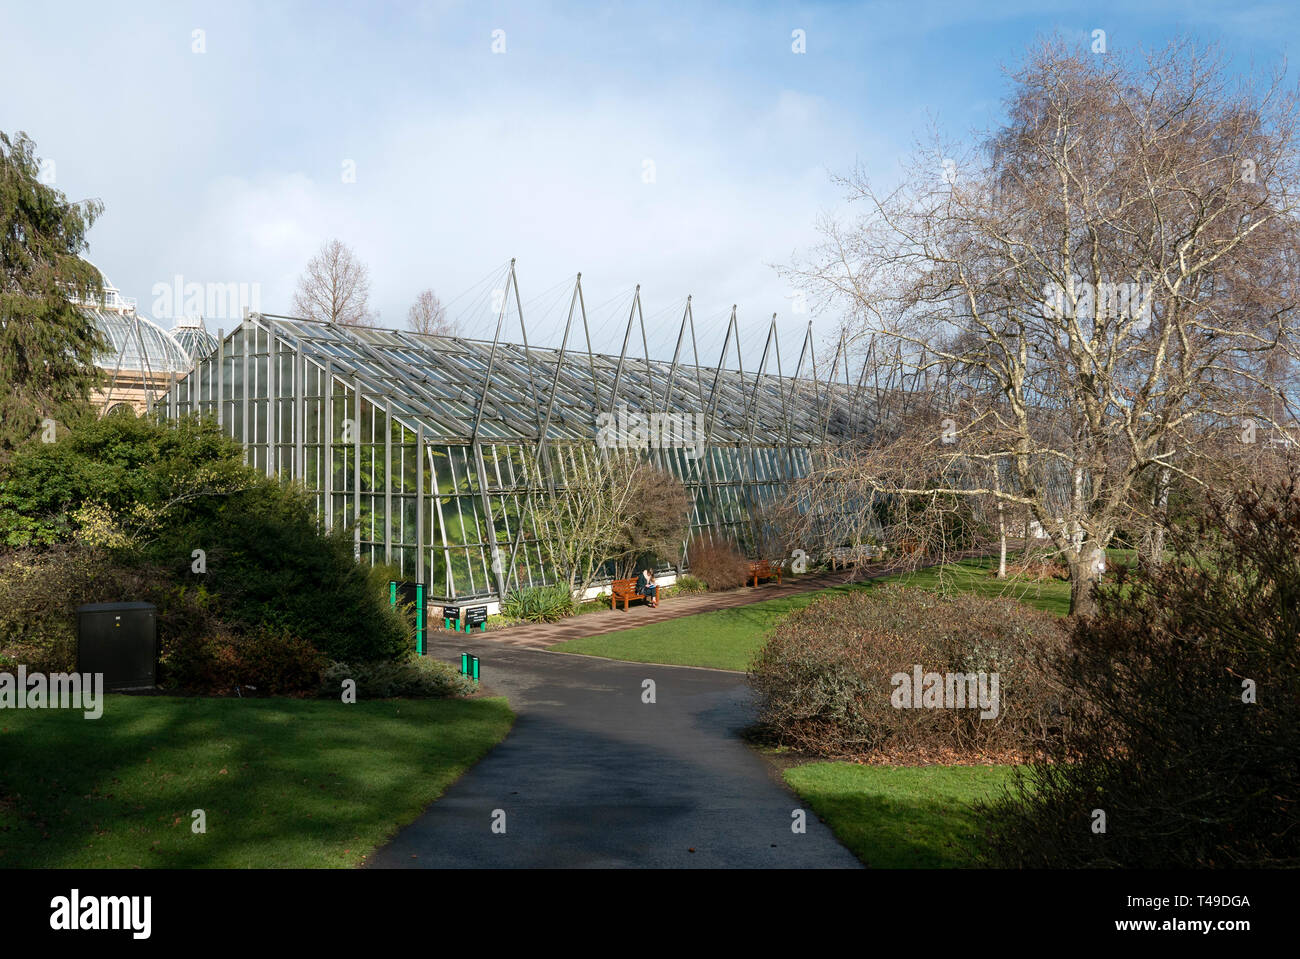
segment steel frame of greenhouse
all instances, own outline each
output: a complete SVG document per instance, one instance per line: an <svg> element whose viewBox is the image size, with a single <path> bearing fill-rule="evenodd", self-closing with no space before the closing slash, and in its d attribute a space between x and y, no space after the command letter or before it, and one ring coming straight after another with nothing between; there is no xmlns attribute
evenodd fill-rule
<svg viewBox="0 0 1300 959"><path fill-rule="evenodd" d="M633 445L641 443L634 417L664 429L641 454L681 479L693 497L689 539L673 567L689 567L688 544L696 537L729 537L753 556L761 540L761 507L782 495L791 479L806 474L819 444L860 430L868 408L870 351L854 381L843 339L829 370L819 377L809 322L793 375L783 375L775 313L754 371L744 371L734 306L717 366L700 366L690 296L686 300L672 362L649 359L639 287L635 288L619 355L593 351L580 274L576 275L560 348L530 347L512 260L492 341L331 324L266 314L250 313L156 403L170 419L197 412L215 416L223 432L242 443L249 464L305 485L327 529L352 528L357 558L394 564L405 577L428 583L432 600L498 600L517 588L566 579L554 566L532 508L541 496L563 496L567 480L627 425ZM511 298L519 320L522 343L501 340ZM638 324L644 355L634 359L628 351Z"/></svg>

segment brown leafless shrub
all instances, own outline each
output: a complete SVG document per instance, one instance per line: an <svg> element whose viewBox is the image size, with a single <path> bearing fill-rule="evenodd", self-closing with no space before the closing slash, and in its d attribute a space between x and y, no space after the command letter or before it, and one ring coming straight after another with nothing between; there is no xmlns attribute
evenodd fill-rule
<svg viewBox="0 0 1300 959"><path fill-rule="evenodd" d="M728 541L700 538L691 544L688 552L690 573L713 591L737 588L745 584L748 573L748 560L736 546Z"/></svg>
<svg viewBox="0 0 1300 959"><path fill-rule="evenodd" d="M1032 755L1060 724L1062 691L1048 680L1046 658L1061 645L1064 634L1059 619L1008 599L987 599L968 595L942 596L926 590L889 586L824 599L790 615L774 630L751 670L751 681L762 696L761 720L781 743L824 756L864 756L884 752L894 755L947 753L976 759L992 754ZM899 708L894 705L895 675L904 674L910 679L918 666L926 673L997 673L1000 701L996 717L981 719L978 708Z"/></svg>

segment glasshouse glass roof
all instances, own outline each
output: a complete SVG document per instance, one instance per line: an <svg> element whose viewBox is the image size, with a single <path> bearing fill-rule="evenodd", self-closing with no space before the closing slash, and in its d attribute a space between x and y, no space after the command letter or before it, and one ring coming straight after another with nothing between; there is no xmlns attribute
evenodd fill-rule
<svg viewBox="0 0 1300 959"><path fill-rule="evenodd" d="M740 371L586 352L560 350L447 336L329 324L276 316L259 317L280 339L338 377L360 381L363 396L391 403L394 417L413 427L422 423L428 436L447 441L537 439L544 432L550 441L589 441L595 438L604 414L653 412L702 416L711 445L810 445L847 430L862 414L865 390L847 383Z"/></svg>
<svg viewBox="0 0 1300 959"><path fill-rule="evenodd" d="M165 416L209 415L245 449L248 465L302 483L326 529L351 528L359 558L392 564L441 598L503 596L516 587L564 582L544 504L563 499L609 448L626 448L681 481L692 503L681 555L659 557L668 564L687 562L690 541L722 537L755 556L772 547L767 511L809 470L814 448L833 438L873 428L874 390L864 381L866 364L851 385L847 367L834 361L815 375L783 376L774 323L757 357L737 354L738 329L733 309L717 366L649 359L643 336L642 355L609 355L582 349L529 346L501 334L504 310L500 311L497 341L332 324L252 312L187 374L168 386ZM695 354L695 331L687 304L678 338L678 354ZM792 372L814 372L811 328ZM631 343L631 319L622 343Z"/></svg>
<svg viewBox="0 0 1300 959"><path fill-rule="evenodd" d="M187 318L177 319L174 329L170 331L172 336L194 361L204 358L217 348L218 342L217 337L207 330L201 318Z"/></svg>
<svg viewBox="0 0 1300 959"><path fill-rule="evenodd" d="M109 343L109 349L98 357L98 365L103 369L146 373L150 375L183 374L189 371L192 365L190 356L172 335L144 316L131 312L120 312L84 306Z"/></svg>

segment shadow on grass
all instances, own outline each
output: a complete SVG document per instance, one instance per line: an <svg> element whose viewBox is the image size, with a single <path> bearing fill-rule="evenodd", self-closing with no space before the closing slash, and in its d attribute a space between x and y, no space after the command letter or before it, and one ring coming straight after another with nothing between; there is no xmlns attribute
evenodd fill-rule
<svg viewBox="0 0 1300 959"><path fill-rule="evenodd" d="M434 800L456 778L506 734L514 718L504 700L380 701L351 705L321 700L134 697L106 696L103 718L87 721L79 711L53 710L0 714L0 867L351 867ZM203 810L207 832L193 832L194 810Z"/></svg>
<svg viewBox="0 0 1300 959"><path fill-rule="evenodd" d="M788 783L865 865L875 868L958 868L975 866L981 827L973 803L999 794L1012 777L1011 766L915 767L862 766L845 763L812 763L787 769L783 774Z"/></svg>

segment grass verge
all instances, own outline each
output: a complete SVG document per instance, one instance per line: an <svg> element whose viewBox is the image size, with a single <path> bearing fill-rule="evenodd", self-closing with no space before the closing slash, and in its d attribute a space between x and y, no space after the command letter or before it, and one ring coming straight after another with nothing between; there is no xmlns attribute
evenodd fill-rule
<svg viewBox="0 0 1300 959"><path fill-rule="evenodd" d="M675 665L700 666L739 671L745 670L753 654L761 645L768 629L789 612L806 606L818 598L842 590L862 587L838 587L831 589L797 594L766 601L661 621L645 626L566 641L548 647L555 651L584 654L627 661Z"/></svg>
<svg viewBox="0 0 1300 959"><path fill-rule="evenodd" d="M76 710L3 711L0 715L0 867L78 868L229 867L354 867L399 828L410 821L507 734L515 718L504 699L371 701L351 705L323 700L146 697L106 696L102 718L88 721ZM207 832L192 832L193 811L203 809Z"/></svg>
<svg viewBox="0 0 1300 959"><path fill-rule="evenodd" d="M912 767L862 765L839 762L816 762L785 769L784 778L806 804L865 865L875 868L957 868L972 865L979 827L971 804L991 798L1012 780L1013 766L934 766Z"/></svg>
<svg viewBox="0 0 1300 959"><path fill-rule="evenodd" d="M905 585L936 590L971 594L991 598L1001 597L1014 599L1029 606L1060 616L1068 615L1070 600L1070 583L1066 580L1047 579L1039 580L1010 574L1005 580L999 580L989 574L996 568L997 560L986 558L966 560L889 577L878 582L894 581Z"/></svg>
<svg viewBox="0 0 1300 959"><path fill-rule="evenodd" d="M819 599L844 591L875 588L878 584L895 581L922 588L974 593L983 596L1005 596L1061 616L1069 611L1069 582L1058 580L1037 580L1013 576L1001 581L989 575L997 561L990 559L974 559L866 582L785 596L757 603L656 622L646 626L565 641L548 648L559 652L576 653L633 662L709 667L743 672L765 641L767 632L782 617Z"/></svg>

